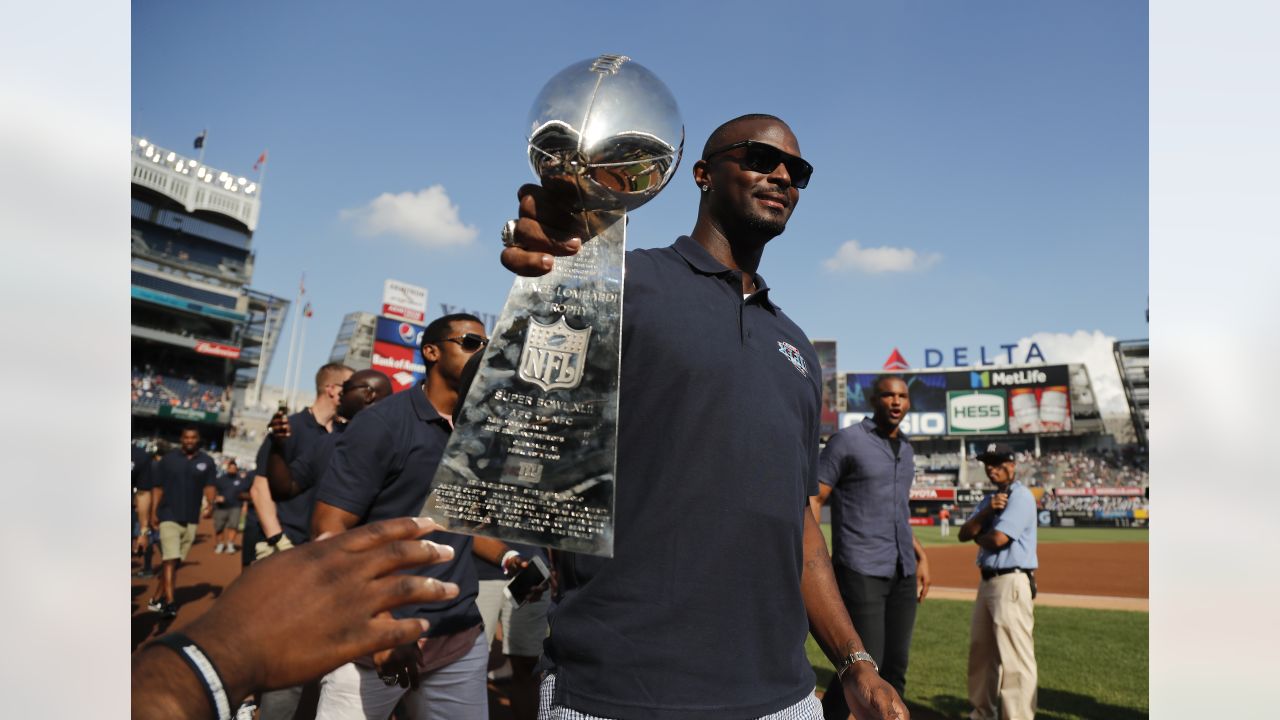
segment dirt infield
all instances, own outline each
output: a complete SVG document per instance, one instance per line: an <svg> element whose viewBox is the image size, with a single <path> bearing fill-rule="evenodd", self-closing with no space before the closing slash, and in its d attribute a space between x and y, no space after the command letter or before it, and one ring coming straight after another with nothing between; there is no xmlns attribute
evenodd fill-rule
<svg viewBox="0 0 1280 720"><path fill-rule="evenodd" d="M156 580L131 576L132 606L132 635L131 650L152 637L157 637L171 628L177 629L205 612L228 584L238 576L240 568L240 555L214 554L212 520L205 519L200 522L195 542L184 565L178 574L175 601L179 608L178 617L173 621L162 620L159 614L147 611L146 604L156 586ZM130 571L135 572L142 568L141 559L133 556ZM153 567L160 568L160 555L158 546L153 552Z"/></svg>
<svg viewBox="0 0 1280 720"><path fill-rule="evenodd" d="M1042 593L1085 596L1107 596L1125 598L1149 598L1149 571L1148 543L1041 543L1037 549L1040 568L1036 575L1038 588ZM981 576L975 566L976 548L971 543L952 547L931 547L926 549L935 587L976 589Z"/></svg>

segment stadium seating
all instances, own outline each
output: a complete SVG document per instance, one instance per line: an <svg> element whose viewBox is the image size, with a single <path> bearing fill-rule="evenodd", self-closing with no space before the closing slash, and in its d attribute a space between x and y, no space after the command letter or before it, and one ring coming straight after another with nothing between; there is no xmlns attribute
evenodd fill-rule
<svg viewBox="0 0 1280 720"><path fill-rule="evenodd" d="M216 413L220 413L229 407L229 389L217 384L199 382L192 378L179 378L145 370L140 371L135 368L131 375L131 400L134 405L140 407L158 407L162 405L187 408Z"/></svg>

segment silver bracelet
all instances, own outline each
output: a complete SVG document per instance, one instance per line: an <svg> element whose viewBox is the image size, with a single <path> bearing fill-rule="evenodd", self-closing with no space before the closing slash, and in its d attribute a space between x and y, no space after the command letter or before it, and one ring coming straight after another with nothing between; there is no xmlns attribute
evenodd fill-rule
<svg viewBox="0 0 1280 720"><path fill-rule="evenodd" d="M878 674L878 666L871 655L863 651L858 651L849 654L842 660L837 671L837 675L838 679L842 680L844 675L855 663L864 661L869 662Z"/></svg>
<svg viewBox="0 0 1280 720"><path fill-rule="evenodd" d="M154 643L170 648L186 661L201 681L218 720L231 720L230 704L218 671L211 661L197 644L183 633L171 633L156 639Z"/></svg>

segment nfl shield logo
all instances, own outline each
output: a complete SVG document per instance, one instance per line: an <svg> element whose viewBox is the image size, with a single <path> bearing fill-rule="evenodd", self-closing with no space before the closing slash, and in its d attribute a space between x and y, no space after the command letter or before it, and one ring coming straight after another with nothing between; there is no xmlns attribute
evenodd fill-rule
<svg viewBox="0 0 1280 720"><path fill-rule="evenodd" d="M557 389L574 389L581 383L583 377L587 350L591 333L590 327L580 330L570 329L563 316L553 324L544 324L531 317L519 363L518 377L548 392Z"/></svg>

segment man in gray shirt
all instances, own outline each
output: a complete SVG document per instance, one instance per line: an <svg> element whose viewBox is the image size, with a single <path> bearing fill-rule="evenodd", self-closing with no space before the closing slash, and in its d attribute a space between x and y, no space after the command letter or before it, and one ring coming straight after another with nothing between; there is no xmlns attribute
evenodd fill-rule
<svg viewBox="0 0 1280 720"><path fill-rule="evenodd" d="M914 452L898 427L911 406L907 386L900 376L887 375L877 378L870 391L874 415L831 436L818 462L819 495L810 498L813 512L820 517L821 504L832 498L832 556L837 584L855 627L878 666L882 676L903 698L909 650L917 603L924 600L930 583L927 558L910 527L909 493L914 477ZM824 694L824 717L845 719L849 712L838 684Z"/></svg>

